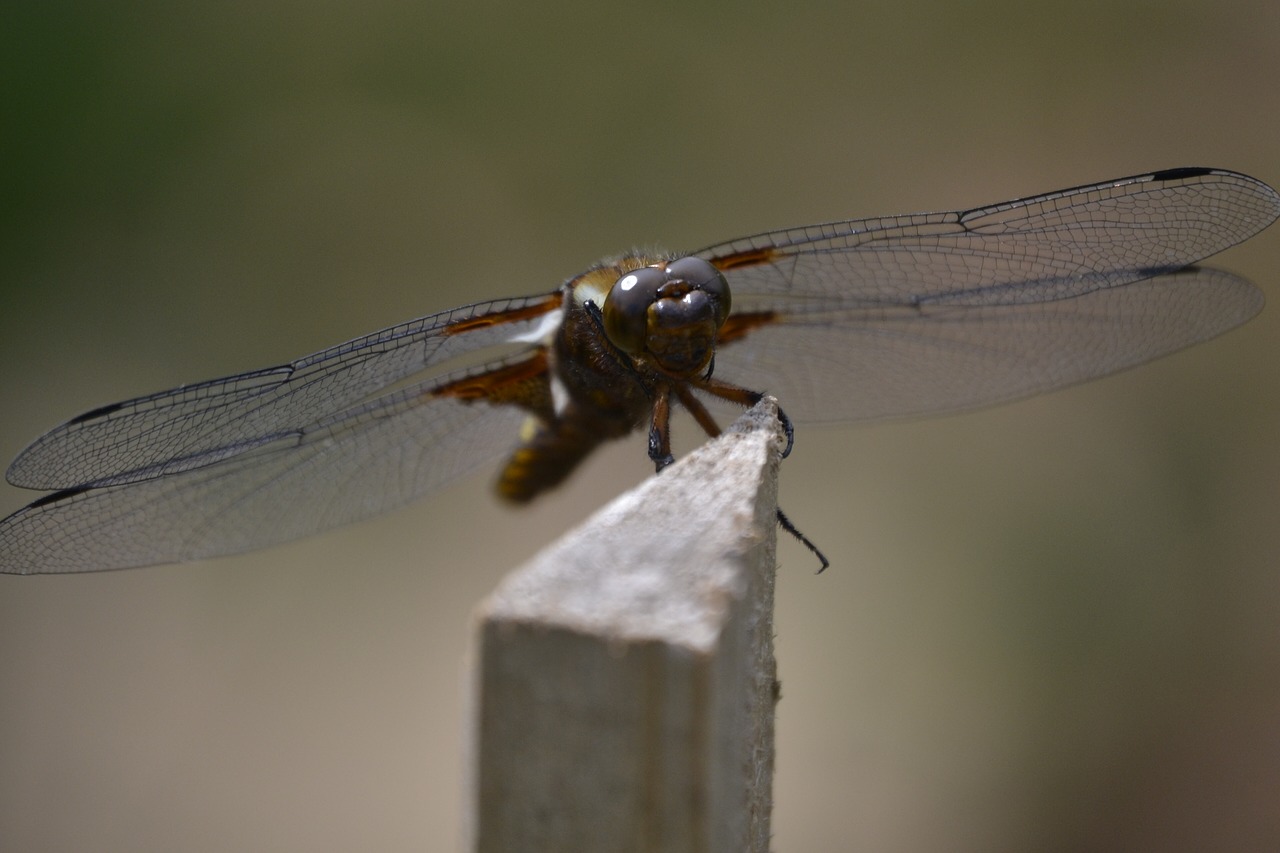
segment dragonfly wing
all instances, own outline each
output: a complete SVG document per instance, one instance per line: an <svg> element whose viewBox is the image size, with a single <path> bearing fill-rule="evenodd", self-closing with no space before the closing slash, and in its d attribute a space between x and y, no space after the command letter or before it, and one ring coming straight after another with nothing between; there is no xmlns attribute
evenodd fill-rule
<svg viewBox="0 0 1280 853"><path fill-rule="evenodd" d="M94 571L190 560L241 552L303 537L326 529L385 513L442 487L483 464L514 444L523 414L518 407L432 395L435 386L406 389L289 435L266 440L218 464L174 472L167 476L55 493L0 521L0 572L25 574Z"/></svg>
<svg viewBox="0 0 1280 853"><path fill-rule="evenodd" d="M1221 334L1253 317L1263 305L1262 293L1248 281L1220 270L1193 267L1122 286L1091 291L1074 298L1043 302L984 305L930 305L832 309L779 315L720 348L715 376L746 387L776 394L789 416L798 422L854 422L957 411L1024 397L1119 371Z"/></svg>
<svg viewBox="0 0 1280 853"><path fill-rule="evenodd" d="M1178 169L1110 181L966 211L859 220L767 233L705 249L698 253L724 270L735 304L715 363L718 378L777 394L795 420L842 422L947 412L1013 399L1114 372L1214 336L1245 321L1261 308L1262 296L1251 284L1228 274L1202 269L1175 272L1258 233L1280 216L1280 196L1266 184L1237 173L1208 169Z"/></svg>
<svg viewBox="0 0 1280 853"><path fill-rule="evenodd" d="M834 304L851 306L945 304L981 305L1047 301L1072 297L1103 287L1116 286L1188 266L1240 242L1262 230L1280 216L1280 195L1260 181L1237 173L1210 169L1178 169L1110 181L971 210L847 221L760 234L701 250L698 254L723 269L733 293L735 312L827 310Z"/></svg>
<svg viewBox="0 0 1280 853"><path fill-rule="evenodd" d="M12 484L28 488L58 489L126 483L173 474L287 442L313 424L373 396L419 372L439 368L468 353L512 343L526 348L555 317L563 299L558 292L541 296L486 302L410 321L322 351L292 363L186 386L92 410L46 433L17 457L6 474Z"/></svg>

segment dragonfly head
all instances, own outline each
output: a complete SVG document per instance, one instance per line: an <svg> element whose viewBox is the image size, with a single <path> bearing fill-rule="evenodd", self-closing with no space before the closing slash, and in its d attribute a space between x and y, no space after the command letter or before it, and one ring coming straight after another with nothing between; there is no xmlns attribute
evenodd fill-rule
<svg viewBox="0 0 1280 853"><path fill-rule="evenodd" d="M689 376L703 371L713 355L718 331L729 315L731 300L728 284L718 269L700 257L685 257L673 261L642 267L625 273L612 285L602 308L605 331L612 343L628 355L647 357L668 373L679 376Z"/></svg>

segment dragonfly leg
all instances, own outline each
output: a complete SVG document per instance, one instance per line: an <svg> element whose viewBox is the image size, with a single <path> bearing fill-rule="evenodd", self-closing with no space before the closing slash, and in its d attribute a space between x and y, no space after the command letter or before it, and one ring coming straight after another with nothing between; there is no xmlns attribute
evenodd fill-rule
<svg viewBox="0 0 1280 853"><path fill-rule="evenodd" d="M717 437L721 432L711 415L703 405L692 393L687 386L678 385L675 390L680 401L710 437ZM783 529L794 537L813 553L820 560L819 574L829 567L829 561L818 547L801 532L779 507L776 511L777 521ZM783 453L784 458L790 452L793 442L793 428L790 420L780 408L778 414L787 439L787 446ZM755 397L757 402L762 395L740 389L734 389Z"/></svg>
<svg viewBox="0 0 1280 853"><path fill-rule="evenodd" d="M693 383L697 388L722 399L741 405L745 408L749 408L759 402L764 394L708 377ZM779 406L778 417L783 429L786 440L786 444L782 454L783 459L789 456L794 444L794 430L791 420Z"/></svg>
<svg viewBox="0 0 1280 853"><path fill-rule="evenodd" d="M686 385L677 385L674 390L680 402L693 417L698 424L710 438L717 438L721 433L721 429L702 403Z"/></svg>
<svg viewBox="0 0 1280 853"><path fill-rule="evenodd" d="M821 563L817 573L821 573L830 566L829 561L819 548L797 528L779 507L776 511L776 517L779 525L813 553Z"/></svg>
<svg viewBox="0 0 1280 853"><path fill-rule="evenodd" d="M669 389L663 386L658 388L654 398L648 441L648 455L655 464L655 471L660 472L674 461L670 445L670 402Z"/></svg>

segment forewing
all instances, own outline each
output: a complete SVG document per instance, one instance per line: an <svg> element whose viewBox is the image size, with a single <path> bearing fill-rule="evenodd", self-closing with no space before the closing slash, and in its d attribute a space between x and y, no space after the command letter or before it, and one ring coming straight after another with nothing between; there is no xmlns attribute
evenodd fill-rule
<svg viewBox="0 0 1280 853"><path fill-rule="evenodd" d="M532 340L560 307L562 295L558 292L541 296L485 302L411 321L335 346L289 364L185 386L94 410L51 430L21 453L6 474L11 483L28 488L55 489L133 482L186 471L263 448L288 445L316 423L341 412L418 373L436 368L464 355L515 340Z"/></svg>
<svg viewBox="0 0 1280 853"><path fill-rule="evenodd" d="M735 313L782 309L790 313L854 306L939 304L982 305L1039 302L1072 297L1098 288L1118 285L1188 266L1244 240L1271 224L1280 214L1280 196L1266 184L1238 173L1206 169L1179 169L1131 177L971 210L847 221L765 233L697 251L724 271L733 292Z"/></svg>

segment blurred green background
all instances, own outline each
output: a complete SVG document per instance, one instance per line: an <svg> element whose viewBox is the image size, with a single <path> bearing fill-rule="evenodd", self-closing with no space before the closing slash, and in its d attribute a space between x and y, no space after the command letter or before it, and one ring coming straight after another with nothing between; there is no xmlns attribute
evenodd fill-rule
<svg viewBox="0 0 1280 853"><path fill-rule="evenodd" d="M0 455L10 458L43 429L92 406L185 382L277 363L383 326L478 299L547 291L600 256L640 245L692 248L754 231L844 217L963 207L1169 166L1220 165L1280 183L1280 4L1255 2L835 2L819 4L333 2L13 3L0 8L0 412ZM821 578L800 546L782 541L777 633L781 676L775 846L778 851L1280 850L1280 441L1280 312L1273 307L1240 331L1152 366L1055 395L961 417L860 429L803 430L783 473L783 506L835 562ZM6 850L449 850L458 847L470 611L503 574L649 471L640 440L604 452L565 489L525 513L500 508L483 476L385 519L246 557L94 576L0 579L0 847ZM1272 230L1217 262L1280 294L1280 230ZM0 512L15 510L33 496L4 484Z"/></svg>

